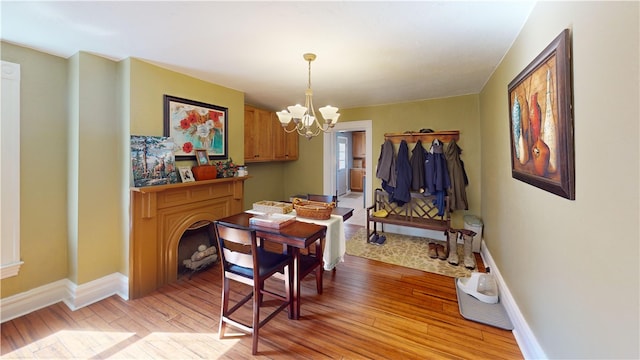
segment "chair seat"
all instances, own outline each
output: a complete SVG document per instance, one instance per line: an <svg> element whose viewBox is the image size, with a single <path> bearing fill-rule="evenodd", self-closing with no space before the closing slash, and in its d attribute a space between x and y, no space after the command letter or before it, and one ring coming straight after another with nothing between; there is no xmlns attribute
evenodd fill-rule
<svg viewBox="0 0 640 360"><path fill-rule="evenodd" d="M282 268L284 264L287 264L290 260L290 255L275 253L267 251L258 247L259 269L260 278L267 274L272 273ZM253 269L234 264L230 264L227 270L235 274L251 279L253 278Z"/></svg>

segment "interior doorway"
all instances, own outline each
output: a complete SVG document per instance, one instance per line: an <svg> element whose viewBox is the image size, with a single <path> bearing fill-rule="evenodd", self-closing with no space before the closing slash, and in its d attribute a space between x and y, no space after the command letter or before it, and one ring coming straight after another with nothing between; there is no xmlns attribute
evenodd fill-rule
<svg viewBox="0 0 640 360"><path fill-rule="evenodd" d="M348 190L348 175L349 177L348 168L348 159L350 152L348 151L350 144L349 138L339 133L337 136L336 162L337 166L336 171L336 179L337 195L342 196L346 195Z"/></svg>
<svg viewBox="0 0 640 360"><path fill-rule="evenodd" d="M372 176L373 172L372 149L372 120L363 120L338 123L336 124L332 132L323 134L324 147L323 166L323 192L329 194L337 193L338 187L338 140L341 132L363 131L365 134L365 147L366 151L365 158L366 167L364 176L362 196L355 196L359 193L349 193L348 190L343 197L338 200L339 205L343 205L354 208L354 215L347 222L347 223L365 226L365 207L372 205Z"/></svg>

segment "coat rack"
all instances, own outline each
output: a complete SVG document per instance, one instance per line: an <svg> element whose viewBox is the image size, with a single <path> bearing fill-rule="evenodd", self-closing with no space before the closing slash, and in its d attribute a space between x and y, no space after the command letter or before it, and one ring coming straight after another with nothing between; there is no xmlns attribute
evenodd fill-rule
<svg viewBox="0 0 640 360"><path fill-rule="evenodd" d="M399 144L403 139L408 143L416 143L419 139L423 143L429 143L436 139L437 139L444 143L447 143L453 140L459 141L459 130L451 130L447 131L440 131L429 133L412 132L406 133L384 133L385 141L388 140L395 144Z"/></svg>

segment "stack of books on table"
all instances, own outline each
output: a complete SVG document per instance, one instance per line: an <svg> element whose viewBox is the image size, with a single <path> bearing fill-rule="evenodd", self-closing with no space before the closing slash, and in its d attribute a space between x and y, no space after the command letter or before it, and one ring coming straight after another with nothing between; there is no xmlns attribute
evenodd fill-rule
<svg viewBox="0 0 640 360"><path fill-rule="evenodd" d="M296 217L293 215L274 213L269 213L262 215L257 215L250 218L249 221L250 225L266 227L273 228L281 228L295 221Z"/></svg>

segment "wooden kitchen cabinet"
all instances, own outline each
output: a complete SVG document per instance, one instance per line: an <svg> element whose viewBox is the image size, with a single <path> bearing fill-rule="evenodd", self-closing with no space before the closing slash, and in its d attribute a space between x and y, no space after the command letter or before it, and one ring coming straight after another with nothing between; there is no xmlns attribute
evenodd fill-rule
<svg viewBox="0 0 640 360"><path fill-rule="evenodd" d="M245 105L244 130L245 128L244 141L245 153L244 158L245 163L265 162L276 161L289 161L298 159L298 136L297 132L287 134L283 129L274 112L254 107L249 105ZM293 128L293 124L289 124L290 128Z"/></svg>
<svg viewBox="0 0 640 360"><path fill-rule="evenodd" d="M273 160L272 120L272 112L256 108L246 105L244 115L244 148L245 152L244 157L245 163L250 162L261 162Z"/></svg>
<svg viewBox="0 0 640 360"><path fill-rule="evenodd" d="M363 131L352 132L352 158L366 158L366 147L365 132Z"/></svg>
<svg viewBox="0 0 640 360"><path fill-rule="evenodd" d="M352 168L350 171L350 187L351 191L363 192L364 188L364 183L365 169L363 168Z"/></svg>

